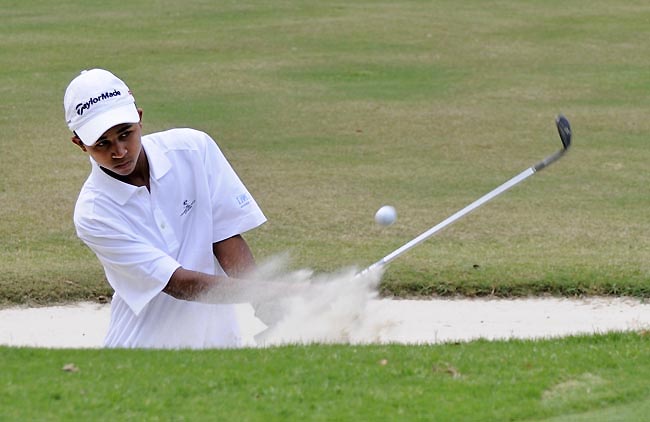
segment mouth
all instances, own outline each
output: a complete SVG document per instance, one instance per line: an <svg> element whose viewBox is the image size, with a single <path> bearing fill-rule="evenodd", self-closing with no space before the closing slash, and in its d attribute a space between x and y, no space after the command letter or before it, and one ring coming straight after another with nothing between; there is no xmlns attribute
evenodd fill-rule
<svg viewBox="0 0 650 422"><path fill-rule="evenodd" d="M113 170L118 171L122 171L127 169L131 166L132 160L131 160L124 162L114 166L113 169Z"/></svg>

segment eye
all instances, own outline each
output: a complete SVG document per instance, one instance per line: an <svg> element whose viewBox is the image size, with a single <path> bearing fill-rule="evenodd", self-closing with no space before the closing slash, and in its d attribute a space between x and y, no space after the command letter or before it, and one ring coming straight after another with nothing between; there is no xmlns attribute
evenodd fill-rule
<svg viewBox="0 0 650 422"><path fill-rule="evenodd" d="M131 131L129 130L125 131L121 133L120 132L119 138L122 139L126 138L130 135Z"/></svg>
<svg viewBox="0 0 650 422"><path fill-rule="evenodd" d="M107 146L108 144L108 142L104 140L103 140L96 142L94 146L98 148L102 148Z"/></svg>

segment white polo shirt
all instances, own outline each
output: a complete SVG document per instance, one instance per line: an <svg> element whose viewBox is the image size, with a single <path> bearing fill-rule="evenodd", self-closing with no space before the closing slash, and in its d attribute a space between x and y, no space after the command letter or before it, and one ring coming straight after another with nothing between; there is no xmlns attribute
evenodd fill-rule
<svg viewBox="0 0 650 422"><path fill-rule="evenodd" d="M265 327L254 317L251 305L213 305L176 299L162 292L174 271L179 267L211 274L225 274L213 257L212 244L257 227L266 221L264 214L212 139L207 134L191 129L174 129L168 131L142 136L142 144L150 165L150 190L121 182L109 176L91 158L92 170L79 195L74 212L74 221L78 236L94 251L104 268L107 280L115 291L111 306L111 319L104 345L111 347L189 348L234 347L252 344L252 336ZM248 328L245 332L240 328L243 319Z"/></svg>

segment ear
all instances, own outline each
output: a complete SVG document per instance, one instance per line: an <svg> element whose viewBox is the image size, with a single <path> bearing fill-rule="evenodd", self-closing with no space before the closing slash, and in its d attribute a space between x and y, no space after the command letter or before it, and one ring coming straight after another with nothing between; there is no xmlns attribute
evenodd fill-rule
<svg viewBox="0 0 650 422"><path fill-rule="evenodd" d="M82 151L87 152L87 149L85 145L78 136L74 135L71 139L71 141L82 149Z"/></svg>
<svg viewBox="0 0 650 422"><path fill-rule="evenodd" d="M139 108L137 108L137 109L140 119L139 123L140 127L142 127L142 123L143 109Z"/></svg>

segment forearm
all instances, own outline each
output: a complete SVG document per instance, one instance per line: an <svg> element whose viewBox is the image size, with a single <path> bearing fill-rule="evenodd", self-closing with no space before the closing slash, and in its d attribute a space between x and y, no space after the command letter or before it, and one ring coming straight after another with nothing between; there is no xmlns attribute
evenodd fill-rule
<svg viewBox="0 0 650 422"><path fill-rule="evenodd" d="M212 289L222 282L221 277L200 272L189 270L179 267L172 275L169 280L163 291L173 297L179 299L193 301Z"/></svg>
<svg viewBox="0 0 650 422"><path fill-rule="evenodd" d="M250 272L255 269L255 261L252 253L245 239L240 234L213 244L213 253L222 268L228 276L235 277L240 277Z"/></svg>
<svg viewBox="0 0 650 422"><path fill-rule="evenodd" d="M253 289L248 283L241 280L234 280L226 276L217 276L201 272L189 270L179 267L172 275L163 291L168 294L178 299L194 301L202 301L208 294L219 299L221 303L233 303L246 300L244 296L250 295L249 290ZM255 268L254 258L246 242L240 234L213 244L213 252L220 265L227 275L231 277L239 277Z"/></svg>
<svg viewBox="0 0 650 422"><path fill-rule="evenodd" d="M177 299L215 304L250 303L256 303L281 294L281 289L271 283L231 278L224 276L218 276L190 270L179 267L172 275L169 281L162 291Z"/></svg>

